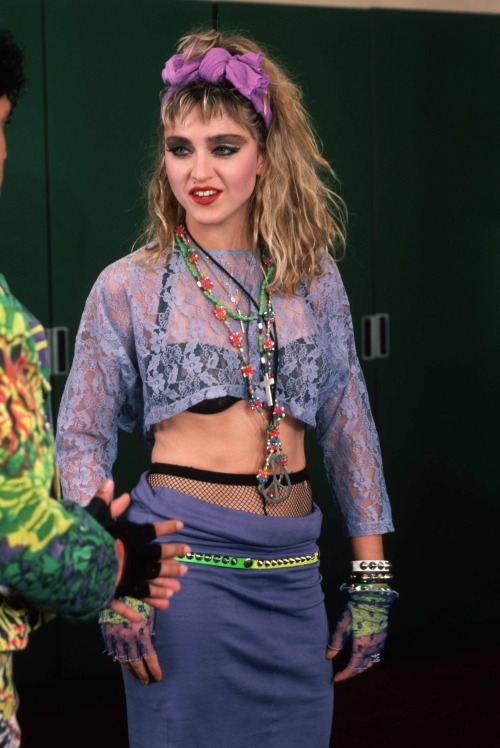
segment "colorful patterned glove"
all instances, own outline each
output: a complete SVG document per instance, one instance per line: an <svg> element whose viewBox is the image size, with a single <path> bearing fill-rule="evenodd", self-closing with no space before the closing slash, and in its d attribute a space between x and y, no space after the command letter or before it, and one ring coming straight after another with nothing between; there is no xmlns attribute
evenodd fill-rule
<svg viewBox="0 0 500 748"><path fill-rule="evenodd" d="M351 640L351 655L347 668L360 671L367 669L369 665L379 662L387 635L388 618L389 610L393 600L398 597L398 593L392 590L356 590L345 583L340 589L348 594L348 600L345 608L328 643L327 657L331 659L335 656L335 652L342 650L348 641Z"/></svg>
<svg viewBox="0 0 500 748"><path fill-rule="evenodd" d="M122 598L123 603L142 614L143 621L139 623L133 623L109 609L102 611L99 617L99 621L107 652L115 660L122 662L128 662L137 661L156 653L153 645L155 612L153 608L143 601L134 600L130 598Z"/></svg>

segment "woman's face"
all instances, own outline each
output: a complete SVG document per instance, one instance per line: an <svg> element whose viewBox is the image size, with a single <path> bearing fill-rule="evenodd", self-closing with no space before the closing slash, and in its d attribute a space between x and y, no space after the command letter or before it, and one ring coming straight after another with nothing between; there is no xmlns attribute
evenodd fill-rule
<svg viewBox="0 0 500 748"><path fill-rule="evenodd" d="M165 161L167 177L175 197L185 210L187 228L205 249L220 248L248 248L248 212L249 202L254 189L257 175L261 173L263 161L256 141L249 132L225 113L204 122L196 106L184 120L176 118L173 125L165 131Z"/></svg>

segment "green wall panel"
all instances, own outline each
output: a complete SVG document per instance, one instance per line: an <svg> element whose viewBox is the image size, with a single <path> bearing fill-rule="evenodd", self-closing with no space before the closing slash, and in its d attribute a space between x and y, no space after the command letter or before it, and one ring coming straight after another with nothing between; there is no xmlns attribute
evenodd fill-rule
<svg viewBox="0 0 500 748"><path fill-rule="evenodd" d="M500 617L496 580L486 595L475 562L465 564L459 575L447 573L450 557L465 550L468 558L479 560L482 568L496 568L497 543L487 535L498 518L499 485L494 424L491 414L498 405L495 363L499 353L498 259L500 246L500 224L498 216L500 46L500 18L493 16L384 12L374 12L375 163L376 237L375 293L377 310L391 313L391 358L379 364L377 383L379 421L399 530L393 554L402 572L401 585L406 593L394 611L399 625L407 627L456 627ZM445 576L445 584L429 585L424 603L418 605L409 590L434 577L437 569Z"/></svg>

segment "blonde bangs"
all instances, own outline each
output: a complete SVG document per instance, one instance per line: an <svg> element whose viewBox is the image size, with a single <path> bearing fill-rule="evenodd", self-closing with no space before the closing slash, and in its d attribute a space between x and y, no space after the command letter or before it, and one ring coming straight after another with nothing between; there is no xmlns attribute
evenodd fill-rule
<svg viewBox="0 0 500 748"><path fill-rule="evenodd" d="M191 112L198 106L202 120L206 122L215 117L227 115L251 133L252 137L256 136L255 129L260 123L260 119L249 102L236 90L216 84L198 84L189 85L175 92L162 106L162 123L165 130L173 126L176 119L183 123Z"/></svg>

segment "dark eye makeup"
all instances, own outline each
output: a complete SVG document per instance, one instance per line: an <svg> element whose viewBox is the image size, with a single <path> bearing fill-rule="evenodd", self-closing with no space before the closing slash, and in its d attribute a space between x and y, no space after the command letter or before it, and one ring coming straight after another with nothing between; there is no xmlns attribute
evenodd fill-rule
<svg viewBox="0 0 500 748"><path fill-rule="evenodd" d="M185 146L181 145L174 145L170 146L166 145L166 151L172 153L176 157L183 157L190 153L189 149Z"/></svg>
<svg viewBox="0 0 500 748"><path fill-rule="evenodd" d="M210 150L213 155L225 158L237 153L240 151L240 147L235 145L225 144L218 144ZM167 143L166 147L166 151L173 154L176 157L181 158L193 152L189 148L183 145L173 145L169 146Z"/></svg>
<svg viewBox="0 0 500 748"><path fill-rule="evenodd" d="M228 144L219 144L212 149L212 153L219 156L226 157L239 152L241 147L237 146Z"/></svg>

